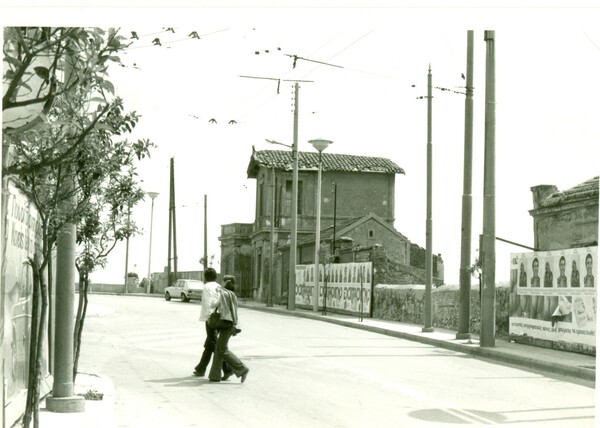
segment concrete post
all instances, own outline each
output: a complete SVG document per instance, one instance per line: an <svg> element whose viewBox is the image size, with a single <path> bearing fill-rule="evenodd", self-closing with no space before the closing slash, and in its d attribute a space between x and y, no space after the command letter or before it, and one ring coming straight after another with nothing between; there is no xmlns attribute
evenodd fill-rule
<svg viewBox="0 0 600 428"><path fill-rule="evenodd" d="M474 37L473 30L469 30L467 34L467 59L465 109L464 160L464 172L462 206L461 251L460 271L459 280L460 285L459 296L459 311L457 339L470 339L470 311L471 277L469 268L471 263L472 215L472 164L473 142L473 43Z"/></svg>
<svg viewBox="0 0 600 428"><path fill-rule="evenodd" d="M482 265L483 279L482 283L483 287L481 294L481 323L480 346L485 347L495 347L495 265L496 261L495 248L495 105L495 31L485 31L484 39L486 43L486 60L485 121L484 180L483 232L482 247L483 252Z"/></svg>
<svg viewBox="0 0 600 428"><path fill-rule="evenodd" d="M54 376L52 396L46 399L47 409L54 412L65 413L81 412L85 410L85 399L81 396L74 396L73 368L74 360L74 344L73 340L75 319L75 284L76 226L72 223L67 223L58 232L57 243L55 317L55 340ZM73 197L62 205L65 212L70 212L74 203ZM67 192L74 188L72 177L64 184Z"/></svg>
<svg viewBox="0 0 600 428"><path fill-rule="evenodd" d="M294 121L293 132L292 155L293 169L292 190L291 213L290 248L288 284L288 310L295 310L296 265L297 261L297 209L298 187L298 128L299 86L296 81L294 93Z"/></svg>
<svg viewBox="0 0 600 428"><path fill-rule="evenodd" d="M425 284L424 307L424 325L422 329L423 332L433 332L432 321L432 227L432 79L431 66L429 66L428 76L427 117L427 202L426 225L426 247L425 270Z"/></svg>

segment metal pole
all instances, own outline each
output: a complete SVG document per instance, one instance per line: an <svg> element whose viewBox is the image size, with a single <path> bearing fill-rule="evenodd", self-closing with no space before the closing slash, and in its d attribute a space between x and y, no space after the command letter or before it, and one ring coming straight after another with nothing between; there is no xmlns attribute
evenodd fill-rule
<svg viewBox="0 0 600 428"><path fill-rule="evenodd" d="M291 208L290 254L289 265L288 288L288 310L295 310L296 269L297 255L296 241L297 233L297 209L298 187L298 122L299 86L297 82L295 83L294 110L294 118L293 141L292 147L293 169L292 195Z"/></svg>
<svg viewBox="0 0 600 428"><path fill-rule="evenodd" d="M271 204L270 239L270 271L269 286L267 290L267 307L273 307L273 296L274 270L274 234L275 212L275 170L272 166L271 183Z"/></svg>
<svg viewBox="0 0 600 428"><path fill-rule="evenodd" d="M337 201L337 182L333 181L334 204L333 213L333 227L332 248L332 256L334 261L335 261L336 251L336 223Z"/></svg>
<svg viewBox="0 0 600 428"><path fill-rule="evenodd" d="M472 163L473 141L473 48L474 31L470 29L467 33L467 60L466 81L465 114L464 157L464 171L462 205L461 253L461 257L459 281L459 311L457 339L470 339L470 310L471 276L469 268L471 263L472 215Z"/></svg>
<svg viewBox="0 0 600 428"><path fill-rule="evenodd" d="M148 192L148 196L150 196L151 200L151 221L150 225L149 246L149 252L148 261L147 276L146 293L150 293L151 283L151 262L152 244L153 222L153 218L154 200L159 194L155 192Z"/></svg>
<svg viewBox="0 0 600 428"><path fill-rule="evenodd" d="M169 199L169 213L168 246L168 252L167 275L167 286L171 286L171 278L172 246L172 235L173 211L172 176L171 172L173 169L173 157L170 160L170 176ZM150 287L148 287L148 292L150 292Z"/></svg>
<svg viewBox="0 0 600 428"><path fill-rule="evenodd" d="M432 323L432 80L431 65L429 65L428 77L427 116L427 206L426 229L426 248L425 271L425 285L424 308L424 326L422 329L423 332L433 332Z"/></svg>
<svg viewBox="0 0 600 428"><path fill-rule="evenodd" d="M205 193L204 198L204 246L203 267L206 272L207 266L208 268L207 263L208 262L207 257L207 196Z"/></svg>
<svg viewBox="0 0 600 428"><path fill-rule="evenodd" d="M485 31L484 38L486 45L486 55L485 130L484 177L483 260L483 284L481 309L482 313L480 347L495 347L495 341L495 101L495 31Z"/></svg>
<svg viewBox="0 0 600 428"><path fill-rule="evenodd" d="M317 187L316 206L316 223L315 246L315 268L314 277L313 302L313 311L318 311L318 296L320 269L320 262L319 258L320 252L320 228L321 206L321 190L322 168L322 152L319 150L318 167L318 173L316 187Z"/></svg>
<svg viewBox="0 0 600 428"><path fill-rule="evenodd" d="M126 295L128 292L128 266L129 246L129 234L126 239L126 246L125 267L125 275L124 279L125 293ZM131 208L132 207L128 206L128 211L127 224L129 228L130 216L130 212Z"/></svg>
<svg viewBox="0 0 600 428"><path fill-rule="evenodd" d="M176 222L176 206L175 199L176 201L175 190L174 167L174 157L171 160L171 193L172 217L173 239L173 262L174 278L177 278L178 267L177 264L178 259L177 252L177 245Z"/></svg>

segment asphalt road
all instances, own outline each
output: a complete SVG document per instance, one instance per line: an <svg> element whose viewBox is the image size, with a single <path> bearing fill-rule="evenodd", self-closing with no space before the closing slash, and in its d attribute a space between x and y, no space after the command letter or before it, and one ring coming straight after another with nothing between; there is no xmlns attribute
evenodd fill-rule
<svg viewBox="0 0 600 428"><path fill-rule="evenodd" d="M595 390L589 387L487 362L462 354L396 338L311 320L240 309L242 333L230 340L230 348L252 369L244 385L235 376L226 382L209 383L207 379L194 377L192 371L199 358L204 338L204 328L198 321L199 302L184 303L147 297L91 295L84 335L80 371L104 375L112 379L115 389L115 423L117 427L366 427L425 427L498 425L536 427L593 427L595 419Z"/></svg>

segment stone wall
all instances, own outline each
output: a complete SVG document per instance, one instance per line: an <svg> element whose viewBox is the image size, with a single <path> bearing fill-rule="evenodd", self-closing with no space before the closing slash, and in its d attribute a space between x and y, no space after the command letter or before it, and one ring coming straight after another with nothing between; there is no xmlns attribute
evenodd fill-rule
<svg viewBox="0 0 600 428"><path fill-rule="evenodd" d="M374 267L374 280L376 284L425 284L425 270L417 267L399 263L389 258L386 251L383 247L374 247L367 250ZM443 282L443 278L437 278L434 273L433 282L434 286L440 286ZM357 255L357 261L360 261Z"/></svg>
<svg viewBox="0 0 600 428"><path fill-rule="evenodd" d="M373 300L373 318L397 321L414 324L423 324L424 299L425 286L420 284L397 285L389 284L379 284L374 287ZM444 328L454 330L458 330L458 315L459 287L455 285L447 285L432 289L432 322L434 327ZM508 302L509 290L508 286L500 285L496 287L496 337L508 337ZM475 285L471 289L470 326L470 333L479 334L481 317L479 293L479 287Z"/></svg>

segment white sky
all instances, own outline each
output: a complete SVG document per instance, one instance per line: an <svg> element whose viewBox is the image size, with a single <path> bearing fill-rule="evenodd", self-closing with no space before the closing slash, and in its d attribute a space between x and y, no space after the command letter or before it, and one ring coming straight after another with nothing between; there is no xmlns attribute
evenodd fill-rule
<svg viewBox="0 0 600 428"><path fill-rule="evenodd" d="M475 29L473 212L473 258L482 228L485 62L484 29L496 30L496 236L533 247L531 186L554 183L563 191L599 174L600 128L598 97L600 90L600 10L587 7L593 2L546 2L545 8L527 7L531 2L486 2L500 7L469 7L482 2L451 2L453 7L440 7L448 2L394 2L344 3L355 6L342 8L331 2L314 3L332 7L272 7L286 3L255 3L247 9L234 2L192 7L190 2L164 8L159 2L129 2L79 9L76 2L19 2L17 7L1 6L1 25L85 25L122 27L121 33L128 38L132 30L143 36L121 57L126 68L116 67L109 73L127 107L143 116L132 138L148 138L158 145L150 160L139 166L145 190L161 192L155 202L151 271L161 271L167 258L169 159L174 156L177 208L178 270L199 270L203 247L203 197L208 196L208 252L219 269L220 250L218 238L221 224L253 221L255 182L245 177L252 149L285 149L265 143L265 137L290 144L293 136L292 83L281 81L280 94L276 95L277 82L240 78L244 75L313 80L300 86L299 150L313 151L307 140L319 137L334 140L328 152L387 157L407 171L396 177L396 229L414 242L425 247L426 183L426 101L415 98L426 94L427 70L431 62L434 86L451 87L464 85L467 29ZM434 90L433 113L433 251L444 257L447 283L458 283L463 179L464 96ZM129 269L144 277L148 268L150 199L134 208L133 216L145 233L130 240ZM121 282L125 272L125 244L115 250L106 269L91 276L94 282ZM523 252L521 248L497 242L496 281L508 281L510 252ZM286 53L339 65L342 69L298 60L296 70ZM204 36L200 40L187 37L193 30ZM163 46L152 46L153 38L159 37ZM163 31L173 26L175 34ZM50 4L70 7L41 7Z"/></svg>

